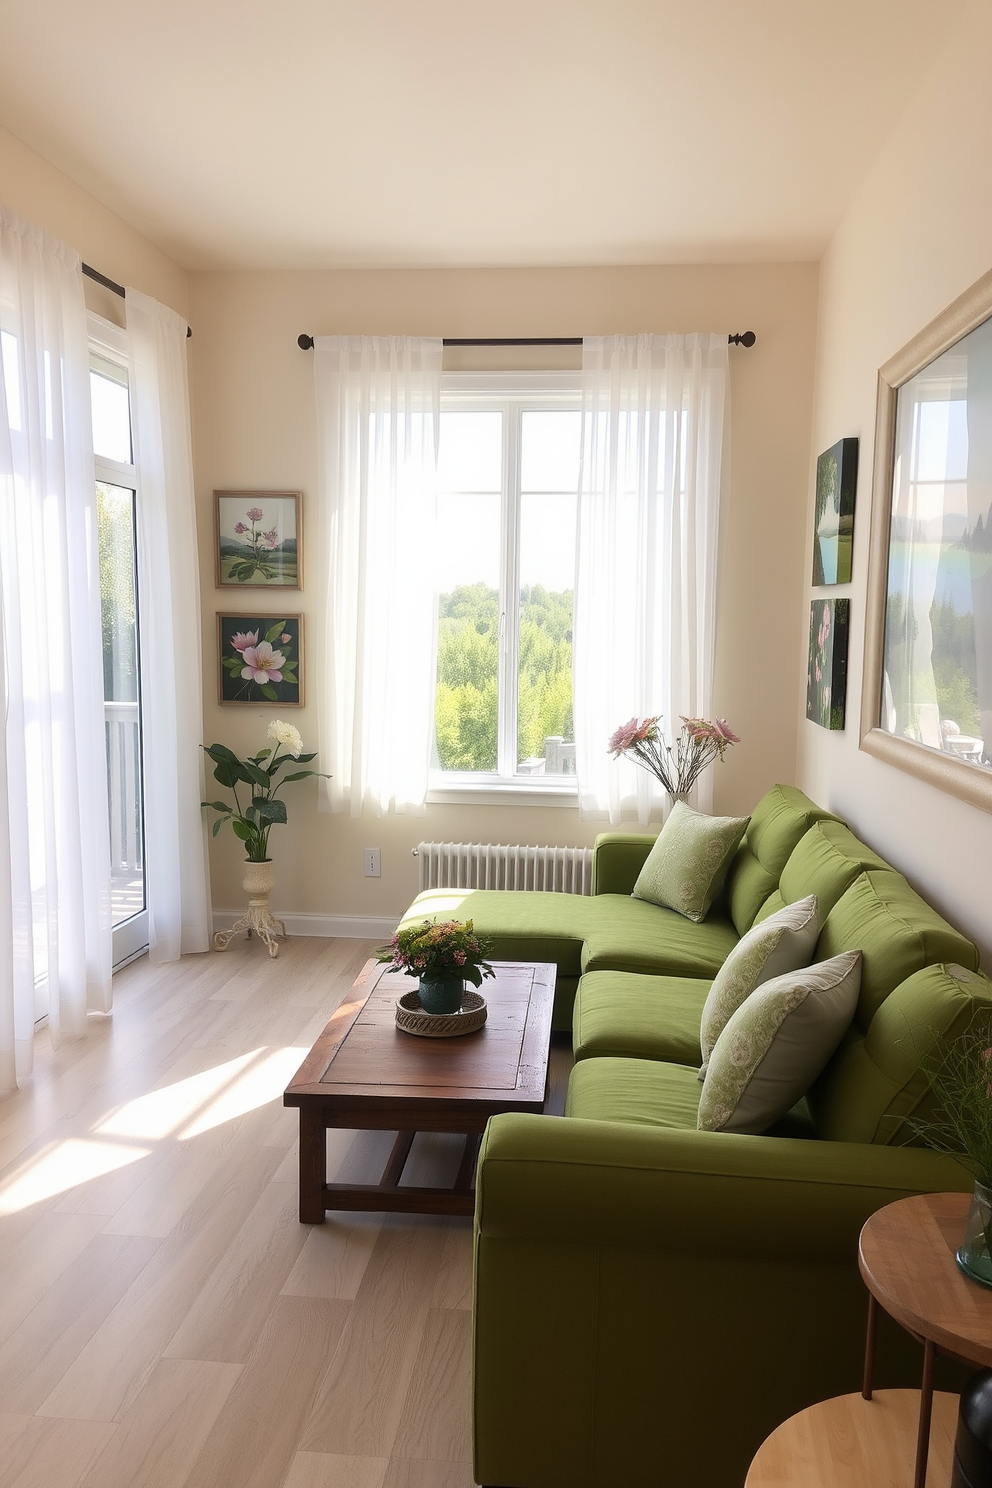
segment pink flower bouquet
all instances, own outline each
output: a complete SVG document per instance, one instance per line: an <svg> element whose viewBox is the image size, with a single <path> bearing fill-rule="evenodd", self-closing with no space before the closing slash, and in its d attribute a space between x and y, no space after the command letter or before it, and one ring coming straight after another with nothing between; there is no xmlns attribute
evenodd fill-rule
<svg viewBox="0 0 992 1488"><path fill-rule="evenodd" d="M616 758L628 755L654 774L670 797L674 799L688 793L701 773L716 759L722 760L729 746L740 741L725 719L710 720L682 717L680 731L673 744L669 743L659 730L660 715L643 719L632 718L611 736L607 751Z"/></svg>
<svg viewBox="0 0 992 1488"><path fill-rule="evenodd" d="M389 972L405 972L428 982L456 974L478 987L484 978L495 976L495 971L486 958L491 952L491 942L475 934L473 921L433 921L426 918L421 924L400 929L393 936L390 943L376 952L379 963L389 963Z"/></svg>

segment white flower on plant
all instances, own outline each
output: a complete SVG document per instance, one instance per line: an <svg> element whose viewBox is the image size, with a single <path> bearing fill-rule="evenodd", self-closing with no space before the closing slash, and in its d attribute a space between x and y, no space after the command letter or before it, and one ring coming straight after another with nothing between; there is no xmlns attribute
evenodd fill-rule
<svg viewBox="0 0 992 1488"><path fill-rule="evenodd" d="M267 732L269 736L296 758L298 758L302 750L302 738L296 727L279 719L274 719L270 724Z"/></svg>

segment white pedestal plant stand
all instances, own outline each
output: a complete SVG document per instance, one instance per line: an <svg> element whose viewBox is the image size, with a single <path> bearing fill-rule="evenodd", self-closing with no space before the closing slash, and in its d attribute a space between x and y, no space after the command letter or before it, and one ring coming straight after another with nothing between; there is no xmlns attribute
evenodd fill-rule
<svg viewBox="0 0 992 1488"><path fill-rule="evenodd" d="M278 956L277 934L286 939L287 935L284 923L272 915L269 909L269 897L274 884L274 867L271 860L256 862L246 860L243 886L249 897L248 907L245 913L230 930L217 932L214 936L214 946L217 951L225 950L233 937L245 930L249 939L255 935L266 944L271 958Z"/></svg>

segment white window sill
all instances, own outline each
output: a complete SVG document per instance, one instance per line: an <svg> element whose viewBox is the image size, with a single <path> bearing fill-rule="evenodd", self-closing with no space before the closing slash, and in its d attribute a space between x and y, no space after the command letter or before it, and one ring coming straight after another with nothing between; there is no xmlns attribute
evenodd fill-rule
<svg viewBox="0 0 992 1488"><path fill-rule="evenodd" d="M427 797L427 805L492 805L576 808L577 804L577 789L574 777L552 780L545 778L533 784L507 780L503 781L491 779L475 780L464 778L432 782Z"/></svg>

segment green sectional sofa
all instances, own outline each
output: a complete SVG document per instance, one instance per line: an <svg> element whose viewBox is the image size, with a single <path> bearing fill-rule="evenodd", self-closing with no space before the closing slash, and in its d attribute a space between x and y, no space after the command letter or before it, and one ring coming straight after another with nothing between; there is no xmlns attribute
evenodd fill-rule
<svg viewBox="0 0 992 1488"><path fill-rule="evenodd" d="M866 1307L856 1262L859 1228L875 1209L911 1193L970 1188L971 1177L953 1161L917 1145L906 1119L927 1107L925 1059L937 1040L954 1036L992 997L974 945L937 914L900 875L838 820L791 787L776 786L757 804L718 901L701 924L629 896L653 839L639 834L605 833L596 844L593 896L437 890L420 896L404 920L436 913L469 917L495 940L497 957L557 962L556 1027L572 1029L574 1060L564 1117L508 1115L492 1119L482 1142L476 1185L473 1420L476 1482L508 1488L739 1488L757 1446L780 1421L818 1399L859 1389ZM814 961L862 951L861 991L851 1029L800 1105L763 1136L697 1130L700 1013L713 977L738 939L756 922L815 892L821 926ZM920 1349L883 1318L875 1371L878 1385L919 1383Z"/></svg>

